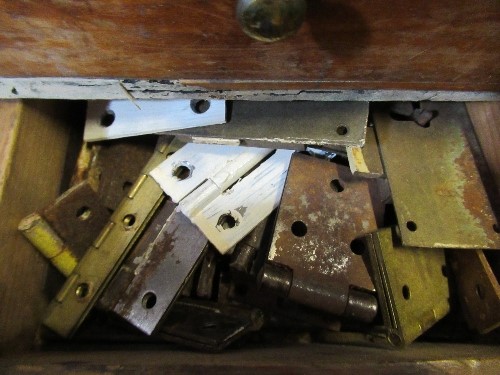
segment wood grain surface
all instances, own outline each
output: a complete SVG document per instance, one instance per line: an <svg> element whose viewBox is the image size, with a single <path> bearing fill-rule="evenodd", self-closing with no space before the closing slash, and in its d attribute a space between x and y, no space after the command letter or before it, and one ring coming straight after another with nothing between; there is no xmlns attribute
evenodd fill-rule
<svg viewBox="0 0 500 375"><path fill-rule="evenodd" d="M71 102L51 101L39 101L13 102L0 101L0 168L0 210L0 351L10 351L31 346L47 302L45 291L45 280L48 263L23 237L17 229L20 220L27 215L45 206L55 199L59 193L66 160L71 128L66 117L73 109Z"/></svg>
<svg viewBox="0 0 500 375"><path fill-rule="evenodd" d="M86 0L16 1L0 0L0 77L80 77L167 80L179 80L183 85L201 87L213 90L282 90L388 89L500 91L500 2L496 0L443 0L435 1L385 0L309 0L308 17L298 34L281 42L269 44L252 40L242 32L235 18L235 0L208 1L204 0Z"/></svg>

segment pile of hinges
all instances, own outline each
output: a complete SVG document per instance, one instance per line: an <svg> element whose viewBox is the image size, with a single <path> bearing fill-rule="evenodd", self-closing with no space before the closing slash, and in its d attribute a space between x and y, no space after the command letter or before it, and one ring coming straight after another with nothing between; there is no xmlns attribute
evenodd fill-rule
<svg viewBox="0 0 500 375"><path fill-rule="evenodd" d="M458 297L468 326L484 334L500 326L500 289L497 278L500 243L500 230L477 166L478 152L463 103L384 103L371 106L361 102L233 102L197 100L90 102L88 108L84 140L70 189L51 205L23 219L18 229L67 278L50 305L42 324L66 339L84 334L83 322L101 314L107 323L131 334L217 352L243 337L251 341L272 337L282 340L296 335L299 340L401 347L408 345L449 313L453 295Z"/></svg>

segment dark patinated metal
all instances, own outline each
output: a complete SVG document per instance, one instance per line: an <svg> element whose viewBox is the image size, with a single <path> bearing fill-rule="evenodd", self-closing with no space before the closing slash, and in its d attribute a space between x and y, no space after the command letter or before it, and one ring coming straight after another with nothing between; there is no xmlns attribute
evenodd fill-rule
<svg viewBox="0 0 500 375"><path fill-rule="evenodd" d="M207 245L207 241L205 237L182 213L175 211L175 205L168 200L155 217L148 228L118 272L112 283L101 300L101 304L105 306L139 329L147 334L151 334L161 323L170 309L195 268L201 259Z"/></svg>
<svg viewBox="0 0 500 375"><path fill-rule="evenodd" d="M260 223L244 238L236 245L232 255L230 266L233 271L239 272L247 275L251 270L257 257L258 252L263 248L263 244L266 240L265 235L268 228L269 219L265 219Z"/></svg>
<svg viewBox="0 0 500 375"><path fill-rule="evenodd" d="M250 332L260 329L264 322L264 315L259 309L211 302L184 299L177 302L172 309L165 323L159 331L159 335L166 340L197 349L209 351L220 351Z"/></svg>
<svg viewBox="0 0 500 375"><path fill-rule="evenodd" d="M42 215L50 225L65 242L69 247L77 258L81 258L98 235L109 219L110 214L89 182L86 180L71 188L58 198L54 203L47 207L42 211Z"/></svg>
<svg viewBox="0 0 500 375"><path fill-rule="evenodd" d="M469 326L481 333L485 334L492 331L500 326L500 285L493 268L483 250L476 250L478 251L456 252L451 255L451 263L458 289L461 304L465 314L464 315ZM498 261L500 258L497 252L489 254L491 260Z"/></svg>
<svg viewBox="0 0 500 375"><path fill-rule="evenodd" d="M346 314L364 321L372 321L376 314L377 302L373 295L374 287L363 258L363 248L358 245L357 238L377 229L369 188L367 180L353 177L348 167L296 153L292 158L266 266L261 275L261 282L263 286L276 290L294 301L341 316Z"/></svg>

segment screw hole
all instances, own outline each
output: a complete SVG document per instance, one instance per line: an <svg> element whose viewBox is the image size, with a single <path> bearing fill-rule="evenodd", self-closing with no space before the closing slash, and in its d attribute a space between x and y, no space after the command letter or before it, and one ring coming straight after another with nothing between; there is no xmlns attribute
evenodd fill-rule
<svg viewBox="0 0 500 375"><path fill-rule="evenodd" d="M100 125L104 127L108 127L112 125L114 123L115 119L115 113L111 110L106 110L104 114L101 116Z"/></svg>
<svg viewBox="0 0 500 375"><path fill-rule="evenodd" d="M114 123L115 119L115 113L111 110L106 110L106 112L102 115L100 123L102 127L108 127L112 125Z"/></svg>
<svg viewBox="0 0 500 375"><path fill-rule="evenodd" d="M225 230L227 229L231 229L238 225L238 222L232 215L228 214L223 214L225 215L221 215L218 221L217 226L218 226Z"/></svg>
<svg viewBox="0 0 500 375"><path fill-rule="evenodd" d="M445 278L448 278L448 270L446 266L447 265L443 265L441 268L442 274Z"/></svg>
<svg viewBox="0 0 500 375"><path fill-rule="evenodd" d="M413 231L411 232L415 232L417 229L417 224L413 221L408 221L406 224L408 230Z"/></svg>
<svg viewBox="0 0 500 375"><path fill-rule="evenodd" d="M355 239L351 242L350 247L353 253L357 255L361 255L364 254L365 250L366 250L364 241L360 239Z"/></svg>
<svg viewBox="0 0 500 375"><path fill-rule="evenodd" d="M142 301L142 305L144 309L151 309L156 305L157 299L156 295L152 292L147 292L143 297Z"/></svg>
<svg viewBox="0 0 500 375"><path fill-rule="evenodd" d="M184 163L175 167L173 171L172 172L172 176L176 177L179 181L182 181L190 177L192 173L192 169L186 165L188 163Z"/></svg>
<svg viewBox="0 0 500 375"><path fill-rule="evenodd" d="M197 114L202 114L206 112L207 112L210 107L210 101L206 100L191 100L190 105L193 112Z"/></svg>
<svg viewBox="0 0 500 375"><path fill-rule="evenodd" d="M14 86L11 90L11 93L15 95L18 95L18 92L16 88Z"/></svg>
<svg viewBox="0 0 500 375"><path fill-rule="evenodd" d="M495 232L500 234L500 225L498 224L494 224L493 227L493 229Z"/></svg>
<svg viewBox="0 0 500 375"><path fill-rule="evenodd" d="M478 297L482 300L486 299L485 298L485 293L483 285L477 284L475 288L475 291Z"/></svg>
<svg viewBox="0 0 500 375"><path fill-rule="evenodd" d="M333 190L339 193L343 192L344 191L344 187L340 181L341 180L335 179L331 181L330 186Z"/></svg>
<svg viewBox="0 0 500 375"><path fill-rule="evenodd" d="M132 186L133 185L132 182L128 181L125 181L122 186L122 190L125 192L128 192Z"/></svg>
<svg viewBox="0 0 500 375"><path fill-rule="evenodd" d="M85 283L82 283L78 285L75 291L76 296L81 299L86 298L84 297L88 296L90 289L89 284Z"/></svg>
<svg viewBox="0 0 500 375"><path fill-rule="evenodd" d="M402 289L402 292L404 299L409 300L411 296L409 287L406 285L404 285Z"/></svg>
<svg viewBox="0 0 500 375"><path fill-rule="evenodd" d="M134 215L130 214L127 214L123 219L123 224L124 224L126 228L128 228L132 227L135 223L136 219Z"/></svg>
<svg viewBox="0 0 500 375"><path fill-rule="evenodd" d="M338 126L336 130L337 134L343 136L347 134L348 132L348 128L346 126L340 125L342 126Z"/></svg>
<svg viewBox="0 0 500 375"><path fill-rule="evenodd" d="M82 207L78 209L76 213L76 217L82 221L86 221L91 215L91 210L90 208L86 206L82 206Z"/></svg>
<svg viewBox="0 0 500 375"><path fill-rule="evenodd" d="M298 237L304 237L307 233L307 226L304 222L300 221L296 221L292 224L291 229L291 230L294 235Z"/></svg>

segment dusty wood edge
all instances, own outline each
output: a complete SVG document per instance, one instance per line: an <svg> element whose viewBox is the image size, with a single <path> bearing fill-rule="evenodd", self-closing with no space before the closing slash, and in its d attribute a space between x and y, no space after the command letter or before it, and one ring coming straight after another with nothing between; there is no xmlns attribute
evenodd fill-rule
<svg viewBox="0 0 500 375"><path fill-rule="evenodd" d="M18 99L22 98L45 99L175 99L183 98L208 99L244 100L285 101L300 100L331 101L500 101L500 92L484 91L435 91L413 90L269 90L220 90L198 86L188 81L178 80L146 80L70 78L12 78L0 77L0 99ZM258 83L259 87L266 87L266 82L252 82L245 82L249 87ZM206 86L215 87L217 82L209 81ZM277 82L269 82L267 87L275 86ZM286 85L286 81L279 84Z"/></svg>

